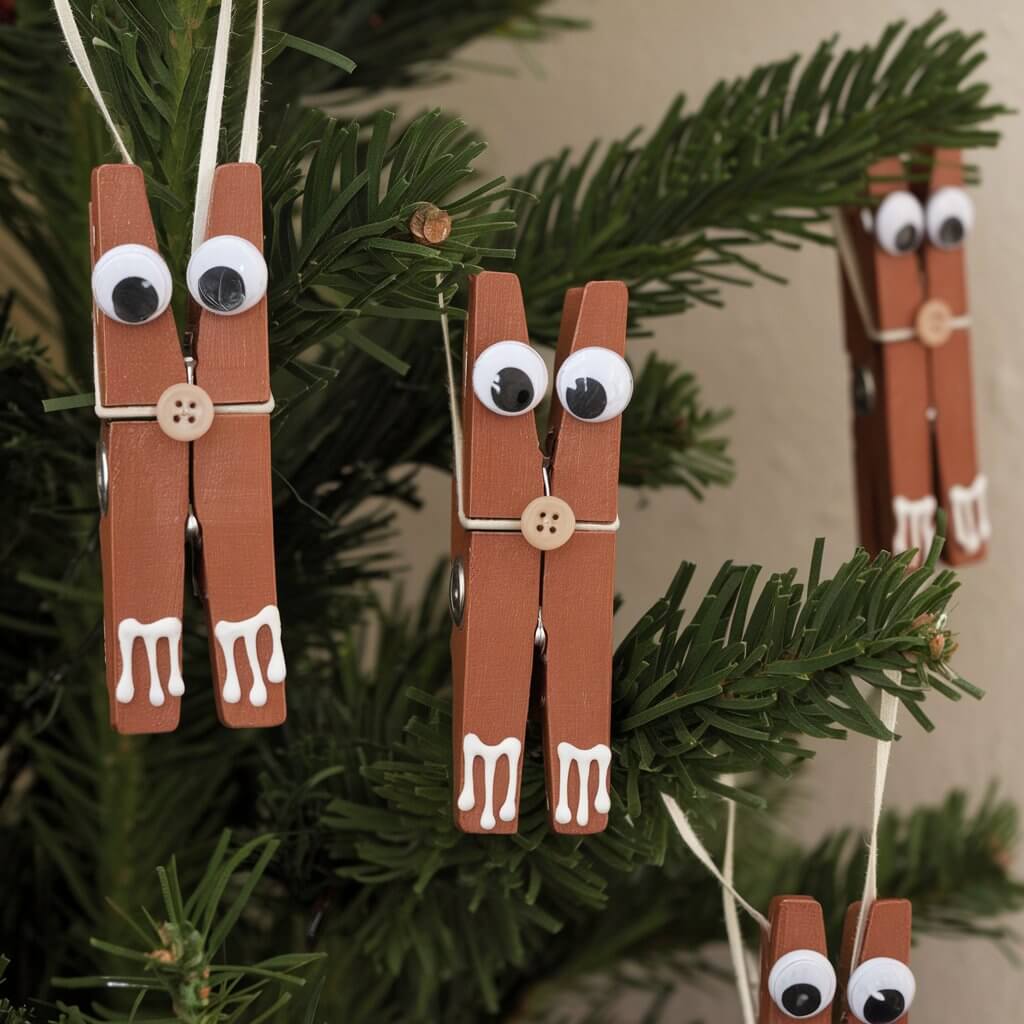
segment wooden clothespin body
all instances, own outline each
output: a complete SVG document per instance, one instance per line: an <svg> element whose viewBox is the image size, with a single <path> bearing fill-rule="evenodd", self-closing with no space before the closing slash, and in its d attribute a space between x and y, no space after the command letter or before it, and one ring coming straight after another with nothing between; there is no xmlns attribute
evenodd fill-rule
<svg viewBox="0 0 1024 1024"><path fill-rule="evenodd" d="M919 549L926 551L935 532L935 512L939 506L947 511L950 530L943 558L954 566L983 559L990 531L986 500L986 481L977 466L969 346L970 327L963 244L974 220L957 150L935 150L928 181L923 187L908 181L908 169L900 158L884 159L872 167L870 193L880 204L871 212L851 208L840 213L840 228L848 242L843 261L844 323L854 378L856 470L861 539L868 551Z"/></svg>
<svg viewBox="0 0 1024 1024"><path fill-rule="evenodd" d="M256 164L222 165L215 173L206 237L221 247L195 253L203 301L223 312L195 303L193 352L181 345L170 308L170 273L159 256L141 169L131 164L100 166L93 171L91 207L97 412L103 421L99 451L107 677L112 726L122 733L165 732L177 727L184 684L181 645L186 528L191 523L207 612L218 715L225 726L274 726L285 719L284 670L276 596L271 497L269 415L272 404L269 385L265 266L262 262L262 208L260 170ZM164 310L149 319L145 314L162 303Z"/></svg>
<svg viewBox="0 0 1024 1024"><path fill-rule="evenodd" d="M805 896L783 896L773 899L769 912L770 931L762 933L758 1020L759 1024L787 1024L796 1019L812 1024L830 1024L836 988L836 976L829 962L823 912L819 902Z"/></svg>
<svg viewBox="0 0 1024 1024"><path fill-rule="evenodd" d="M533 679L541 686L549 816L554 831L579 835L604 830L609 806L612 622L621 412L606 417L578 404L582 418L566 410L556 383L545 449L539 443L532 409L547 381L542 364L521 414L502 414L487 406L473 386L482 373L495 386L509 367L490 366L501 342L529 343L522 293L516 275L488 272L471 279L461 408L464 437L462 510L456 485L453 497L453 590L462 595L452 636L454 684L453 744L457 826L464 831L506 835L517 830L522 753ZM628 294L621 282L594 282L566 294L555 374L578 352L599 359L594 374L571 382L574 403L585 391L611 403L618 378L598 387L605 363L610 377L623 373Z"/></svg>
<svg viewBox="0 0 1024 1024"><path fill-rule="evenodd" d="M908 1022L910 1009L915 993L915 981L909 967L912 935L912 906L910 901L901 899L875 900L868 909L861 948L855 965L853 961L855 939L861 904L859 900L849 907L845 919L838 973L841 996L837 1003L836 1020L841 1024L892 1024Z"/></svg>

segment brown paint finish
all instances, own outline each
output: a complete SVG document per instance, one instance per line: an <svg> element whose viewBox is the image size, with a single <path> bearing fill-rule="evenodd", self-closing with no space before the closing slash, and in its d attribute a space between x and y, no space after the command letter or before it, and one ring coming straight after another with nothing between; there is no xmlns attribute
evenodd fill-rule
<svg viewBox="0 0 1024 1024"><path fill-rule="evenodd" d="M541 456L534 415L501 416L488 409L476 398L472 385L472 367L486 348L502 339L529 343L525 309L518 277L511 273L484 272L469 278L469 315L465 336L462 409L464 440L463 470L465 513L470 518L517 518L529 502L542 494Z"/></svg>
<svg viewBox="0 0 1024 1024"><path fill-rule="evenodd" d="M171 307L150 323L134 325L123 324L109 317L94 303L93 313L97 370L97 390L101 404L111 406L154 405L168 386L185 380L185 368ZM157 251L157 241L141 169L135 165L117 164L97 166L92 172L90 214L93 266L109 250L124 244L142 245Z"/></svg>
<svg viewBox="0 0 1024 1024"><path fill-rule="evenodd" d="M485 743L494 745L511 736L523 743L529 704L540 586L541 555L518 534L463 532L456 526L453 554L463 562L466 579L466 607L462 625L453 628L451 641L454 693L453 716L453 803L456 826L465 833L510 834L518 829L518 790L523 758L515 779L517 818L506 823L497 818L492 830L481 827L481 812L485 790L484 765L479 758L473 764L476 802L472 810L460 811L456 802L464 786L463 738L474 733ZM498 759L493 788L495 809L501 806L510 784L508 759Z"/></svg>
<svg viewBox="0 0 1024 1024"><path fill-rule="evenodd" d="M569 772L567 802L573 818L567 824L555 821L555 810L559 801L560 767L558 745L564 741L586 751L599 744L609 746L613 647L612 627L616 536L612 533L576 533L564 547L544 554L542 605L547 639L544 702L544 741L549 814L552 831L575 835L599 833L606 828L608 815L595 812L594 801L600 780L597 764L589 768L588 820L585 825L578 824L576 814L579 803L581 781L578 766L572 766Z"/></svg>
<svg viewBox="0 0 1024 1024"><path fill-rule="evenodd" d="M846 997L848 982L855 968L871 958L884 957L900 961L909 966L910 962L912 931L912 903L904 899L875 900L868 910L863 943L857 964L851 964L857 923L861 905L859 901L850 905L845 918L838 975L839 986L834 1017L837 1024L856 1024L856 1019L850 1011ZM900 1019L900 1024L906 1024L910 1018L909 1013Z"/></svg>
<svg viewBox="0 0 1024 1024"><path fill-rule="evenodd" d="M776 1007L769 993L768 980L773 966L781 957L798 950L811 950L827 957L826 935L822 908L817 901L805 896L780 896L773 899L769 909L770 933L762 934L758 1024L789 1024L793 1019ZM832 1016L832 1007L828 1006L812 1017L802 1018L809 1024L828 1024Z"/></svg>
<svg viewBox="0 0 1024 1024"><path fill-rule="evenodd" d="M188 446L169 439L155 422L126 421L103 424L101 438L106 445L110 469L107 513L101 519L100 535L104 590L104 635L107 683L112 728L123 734L167 732L177 728L181 699L167 693L170 659L167 639L158 641L156 649L158 673L164 698L162 706L154 707L149 700L151 681L145 645L141 638L133 641L131 662L135 697L126 704L116 699L115 691L124 667L118 637L120 624L131 618L147 624L169 617L182 621L184 566L184 532L188 503ZM177 654L187 686L187 666L181 665L180 639Z"/></svg>
<svg viewBox="0 0 1024 1024"><path fill-rule="evenodd" d="M208 433L194 443L193 488L194 507L202 529L201 562L217 710L221 722L228 727L267 727L281 724L286 719L285 682L271 682L267 677L272 648L270 628L260 628L257 637L258 660L268 697L264 706L254 706L248 698L254 676L241 639L232 647L242 696L237 703L228 703L223 696L227 665L221 643L215 638L215 625L222 621L237 622L253 617L268 605L277 607L273 530L269 415L218 413Z"/></svg>
<svg viewBox="0 0 1024 1024"><path fill-rule="evenodd" d="M208 392L215 403L262 403L270 399L267 299L265 295L257 305L237 315L216 314L200 308L197 326L196 354L197 358L196 381ZM218 165L215 173L205 240L222 234L243 237L263 253L262 191L260 166L252 163Z"/></svg>
<svg viewBox="0 0 1024 1024"><path fill-rule="evenodd" d="M942 557L953 566L985 558L985 546L972 554L965 550L957 537L950 499L951 487L969 487L978 476L968 332L960 328L943 344L928 346L920 340L880 343L868 339L843 271L844 326L853 368L871 372L877 394L873 411L854 415L858 502L861 542L872 554L892 547L895 525L893 498L898 495L913 501L933 494L949 517L948 539ZM895 256L884 251L861 225L858 210L846 210L843 214L878 329L917 329L917 312L926 301L942 300L956 317L968 313L963 249L941 250L926 239L917 253ZM963 185L958 151L937 151L930 180L921 197L924 203L942 187ZM879 200L893 190L910 189L902 160L892 157L871 167L871 195Z"/></svg>
<svg viewBox="0 0 1024 1024"><path fill-rule="evenodd" d="M618 416L604 422L588 423L575 418L564 410L556 395L552 400L550 426L557 436L557 448L552 470L552 489L572 507L578 521L611 522L616 518L622 417ZM585 347L599 346L625 356L628 290L622 281L597 281L568 292L565 299L555 365L555 376L567 357Z"/></svg>
<svg viewBox="0 0 1024 1024"><path fill-rule="evenodd" d="M544 674L544 734L549 812L553 830L576 835L604 830L608 815L597 811L594 798L610 784L595 761L590 764L586 823L579 824L580 767L567 759L566 801L571 815L569 822L556 821L560 782L559 743L572 744L587 761L598 747L609 757L615 534L576 530L563 546L540 553L519 532L465 531L459 522L453 487L452 559L461 559L466 576L466 609L462 623L453 628L453 770L456 825L464 831L488 834L515 833L518 819L484 828L480 821L486 774L480 757L473 765L474 806L460 811L457 801L465 786L464 745L469 734L491 748L509 739L523 742L536 655L535 638L540 610L547 638ZM476 359L497 341L528 339L525 311L518 279L512 274L484 273L470 279L469 314L465 344L462 407L465 444L463 474L467 515L471 518L519 519L527 505L543 493L542 461L533 416L507 417L491 413L474 395L471 381ZM578 522L612 522L616 514L620 418L601 424L583 423L563 414L556 399L552 404L553 456L551 471L552 497L568 501ZM622 355L625 344L627 292L620 282L596 282L566 294L559 361L578 348L601 343ZM492 798L495 810L503 803L510 786L508 760L497 759Z"/></svg>
<svg viewBox="0 0 1024 1024"><path fill-rule="evenodd" d="M948 342L929 351L931 386L934 404L938 414L935 423L939 501L952 522L950 491L953 486L969 486L979 474L977 454L969 330L956 330ZM944 300L956 317L969 313L964 248L944 250L926 241L922 250L930 297ZM959 151L952 150L934 150L929 193L933 195L944 187L963 187L963 174ZM983 560L987 555L986 545L972 554L964 549L951 528L944 555L946 562L955 566Z"/></svg>

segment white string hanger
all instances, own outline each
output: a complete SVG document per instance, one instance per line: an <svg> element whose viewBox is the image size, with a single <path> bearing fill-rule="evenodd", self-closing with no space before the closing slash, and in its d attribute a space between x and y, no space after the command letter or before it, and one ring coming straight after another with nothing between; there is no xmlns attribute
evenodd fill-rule
<svg viewBox="0 0 1024 1024"><path fill-rule="evenodd" d="M520 528L520 519L495 519L470 517L465 514L463 472L464 438L458 404L458 391L455 375L448 313L444 300L441 274L436 279L438 301L446 364L446 371L453 450L453 474L455 482L457 512L461 526L466 530L490 532L518 532ZM575 531L603 533L619 531L621 519L617 516L611 523L576 521ZM545 493L549 492L546 470L544 476Z"/></svg>
<svg viewBox="0 0 1024 1024"><path fill-rule="evenodd" d="M129 164L133 163L131 155L113 120L95 77L69 0L54 0L55 11L73 60L105 121L124 162Z"/></svg>
<svg viewBox="0 0 1024 1024"><path fill-rule="evenodd" d="M851 969L857 964L861 954L869 909L878 897L878 862L879 828L893 739L879 739L877 743L875 755L875 770L872 817L869 837L867 866L864 886L854 939ZM900 703L895 694L884 689L880 695L879 717L890 736L894 736Z"/></svg>
<svg viewBox="0 0 1024 1024"><path fill-rule="evenodd" d="M767 918L740 895L734 886L734 874L736 818L734 801L728 801L725 850L722 869L718 868L711 855L693 829L686 816L673 797L662 792L662 798L673 824L686 846L718 882L722 890L723 906L730 957L744 1024L757 1024L753 995L753 988L739 921L737 907L741 907L758 925L765 935L770 931L770 924Z"/></svg>
<svg viewBox="0 0 1024 1024"><path fill-rule="evenodd" d="M233 9L233 0L221 0L218 16L210 78L201 139L192 235L192 253L203 243L206 228L221 127ZM262 83L263 39L263 0L256 0L253 40L239 152L239 162L255 162L257 157ZM73 60L100 111L125 162L133 163L130 153L114 122L97 82L69 0L54 0L55 10Z"/></svg>

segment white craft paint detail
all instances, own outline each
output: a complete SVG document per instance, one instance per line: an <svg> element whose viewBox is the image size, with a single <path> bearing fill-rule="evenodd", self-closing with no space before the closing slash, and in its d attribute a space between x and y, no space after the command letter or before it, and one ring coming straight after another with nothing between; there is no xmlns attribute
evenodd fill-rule
<svg viewBox="0 0 1024 1024"><path fill-rule="evenodd" d="M167 692L173 696L181 696L184 692L184 684L180 669L179 648L182 629L181 620L175 617L167 617L145 624L136 618L124 618L118 625L118 639L122 666L122 670L115 692L117 701L126 705L134 699L135 687L133 672L133 653L135 641L141 639L144 644L148 663L149 679L149 701L152 706L159 707L165 703L165 699L159 676L157 658L157 644L159 640L166 640L169 648L169 674L167 682Z"/></svg>
<svg viewBox="0 0 1024 1024"><path fill-rule="evenodd" d="M245 650L253 681L249 694L250 703L259 708L266 704L268 696L260 666L257 648L257 638L261 628L269 628L272 638L272 652L267 668L266 679L272 683L281 683L285 678L286 670L281 641L281 627L279 611L276 606L267 605L257 614L247 619L235 622L224 619L215 625L214 632L223 652L226 668L226 673L222 692L223 700L234 705L242 699L235 655L235 644L240 639L244 641Z"/></svg>
<svg viewBox="0 0 1024 1024"><path fill-rule="evenodd" d="M950 489L950 504L952 515L953 536L959 544L969 554L976 554L991 536L991 524L988 516L987 497L987 480L984 474L978 474L973 482L968 486L953 485Z"/></svg>
<svg viewBox="0 0 1024 1024"><path fill-rule="evenodd" d="M596 764L599 772L593 808L598 814L607 814L611 808L608 784L608 775L611 757L610 748L604 744L599 744L587 749L581 749L567 742L560 742L557 747L559 766L559 796L555 812L555 821L561 824L568 824L572 819L568 796L570 769L572 765L576 766L579 778L579 797L576 815L576 823L583 828L590 822L590 777L591 767Z"/></svg>
<svg viewBox="0 0 1024 1024"><path fill-rule="evenodd" d="M937 502L934 496L930 495L914 500L899 496L893 498L893 509L896 522L892 546L893 554L898 555L914 547L920 552L922 557L926 557L936 534L935 519Z"/></svg>
<svg viewBox="0 0 1024 1024"><path fill-rule="evenodd" d="M499 759L503 757L507 759L509 775L505 799L497 815L503 822L513 821L517 814L518 767L521 750L521 741L514 737L507 737L497 744L492 745L484 743L475 733L467 733L463 740L463 763L464 783L457 801L458 810L465 812L473 810L476 805L474 770L476 759L481 759L484 766L484 797L480 820L480 827L489 831L495 827L496 821L494 813L494 789L496 769Z"/></svg>

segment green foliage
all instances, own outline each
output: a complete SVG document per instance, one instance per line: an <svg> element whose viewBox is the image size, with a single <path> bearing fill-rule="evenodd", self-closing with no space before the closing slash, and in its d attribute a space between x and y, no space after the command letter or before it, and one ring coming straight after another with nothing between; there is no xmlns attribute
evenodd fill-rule
<svg viewBox="0 0 1024 1024"><path fill-rule="evenodd" d="M557 336L562 294L567 286L595 278L621 278L629 284L632 322L685 310L696 303L721 304L720 285L770 275L752 248L766 243L782 246L829 239L821 227L835 205L861 201L868 167L880 157L927 145L966 147L993 145L998 138L989 125L1007 109L989 99L986 85L967 80L981 62L980 35L944 29L944 16L937 14L908 31L903 21L888 25L875 45L839 51L836 39L823 42L806 61L797 56L761 66L739 79L720 82L689 112L683 97L676 99L650 137L639 143L636 130L604 147L595 141L578 159L568 150L536 165L513 183L541 200L534 204L524 196L516 206L516 266L529 299L531 329L550 338Z"/></svg>
<svg viewBox="0 0 1024 1024"><path fill-rule="evenodd" d="M438 572L417 613L398 604L380 613L377 661L368 666L362 637L323 668L333 681L330 697L311 704L300 697L292 716L305 739L268 757L263 791L267 827L301 837L282 863L282 876L299 904L330 891L330 908L320 926L326 943L342 938L357 947L376 975L391 978L366 1018L344 1003L352 1019L374 1019L383 1009L404 1007L408 1019L471 1019L481 1003L492 1015L514 1006L520 985L576 960L579 939L606 916L641 906L628 894L629 879L640 870L657 868L674 859L678 842L660 806L659 792L671 791L696 815L713 820L727 793L751 807L765 806L755 793L732 790L720 776L754 768L788 779L795 766L812 756L799 742L801 736L844 738L848 730L877 738L888 734L853 680L892 690L923 726L930 727L922 705L932 693L954 700L977 691L949 668L949 656L956 645L940 619L957 586L949 571L933 574L941 539L924 567L908 574L909 556L871 558L860 552L829 579L820 579L822 545L813 554L806 584L792 571L771 576L758 590L758 567L725 566L689 617L681 609L695 567L684 564L665 595L622 642L615 657L612 788L615 794L608 832L582 842L554 836L548 828L539 732L528 730L520 801L520 832L514 838L464 836L455 830L451 818L450 694L448 689L447 627ZM595 968L617 962L622 951L595 946ZM983 919L992 906L972 909ZM1008 882L993 886L1005 897Z"/></svg>
<svg viewBox="0 0 1024 1024"><path fill-rule="evenodd" d="M256 1022L289 1019L280 1013L306 981L301 973L323 957L318 953L278 955L252 965L224 964L218 956L246 909L279 844L268 837L254 839L229 855L231 833L223 832L211 856L206 870L190 895L184 898L175 863L156 869L163 899L162 920L145 911L137 918L122 912L135 940L130 948L94 938L91 945L125 965L124 972L54 980L60 988L102 987L112 996L134 993L129 1014L105 1008L89 1012L59 1003L66 1024L97 1024L116 1019L173 1019L189 1024L225 1024L236 1021ZM151 1016L154 1006L162 1012L159 1018Z"/></svg>
<svg viewBox="0 0 1024 1024"><path fill-rule="evenodd" d="M34 1018L32 1013L27 1007L16 1007L8 999L0 997L0 1024L31 1024ZM0 982L2 982L7 968L11 961L0 953Z"/></svg>
<svg viewBox="0 0 1024 1024"><path fill-rule="evenodd" d="M720 303L720 285L771 275L752 246L819 241L827 207L857 197L873 160L913 145L992 145L1001 108L972 76L983 58L978 37L943 28L938 17L910 30L892 25L873 46L768 64L713 90L692 109L677 100L655 131L544 161L513 182L475 180L479 137L437 110L400 124L383 111L362 125L326 116L308 94L330 92L330 104L447 74L462 42L491 31L530 40L576 26L541 0L446 2L270 0L262 149L273 368L278 576L291 679L289 725L272 733L224 734L212 715L203 631L186 631L184 725L171 737L116 737L107 726L91 455L96 426L87 410L43 414L45 396L85 390L91 377L87 210L89 168L111 157L110 139L67 58L47 0L18 0L14 25L0 25L0 220L20 245L2 281L43 324L52 361L0 319L0 441L6 522L0 603L6 700L0 710L0 843L10 884L0 907L0 946L15 950L16 991L48 996L51 977L103 986L114 1020L132 1013L206 1022L333 1018L353 1024L519 1017L549 1010L551 993L606 978L650 992L653 1021L680 976L706 974L700 948L720 935L717 889L679 850L658 798L669 791L710 831L728 794L756 814L808 759L807 738L883 735L869 691L888 687L926 729L926 699L978 693L949 666L955 645L942 617L957 584L950 573L907 572L908 560L857 554L825 581L818 546L805 583L792 571L758 582L759 568L725 565L691 615L682 608L694 567L683 565L663 599L635 624L614 658L614 808L608 833L580 842L548 832L538 734L528 731L519 836L481 839L458 834L451 823L449 629L437 577L417 608L382 604L372 585L398 570L389 550L396 506L417 504L416 467L449 467L450 451L436 300L438 278L458 331L465 275L484 265L521 275L533 334L554 337L566 286L620 275L631 285L630 331L698 302ZM217 6L204 0L95 0L75 6L103 90L145 174L160 246L173 272L180 324L196 162ZM1016 829L1012 809L993 800L972 817L959 799L886 825L883 872L892 891L913 896L922 927L1006 939L999 913L1022 900L1003 863ZM696 496L732 477L720 411L708 409L691 374L655 355L637 368L635 396L623 424L622 482L635 487L680 486ZM850 837L834 837L804 856L764 826L749 889L765 898L785 883L822 892L833 914L860 872ZM235 154L254 6L238 3L220 156ZM436 248L413 241L408 219L426 201L452 214L452 236ZM329 969L286 1006L313 960L279 954L307 943L328 954ZM134 919L111 908L162 900L158 918ZM252 840L234 857L216 836L226 824ZM725 788L722 774L756 770L748 791ZM66 1009L67 1020L106 1020L108 1008Z"/></svg>

